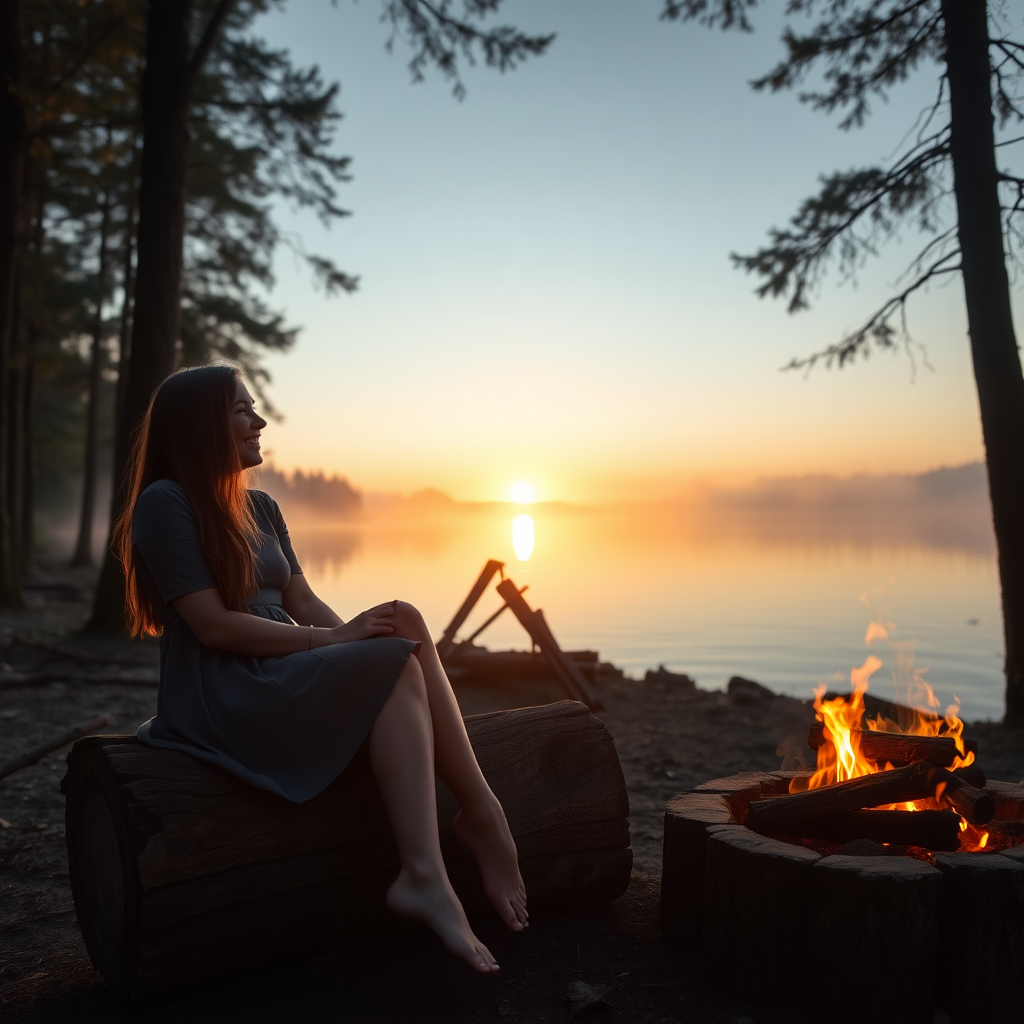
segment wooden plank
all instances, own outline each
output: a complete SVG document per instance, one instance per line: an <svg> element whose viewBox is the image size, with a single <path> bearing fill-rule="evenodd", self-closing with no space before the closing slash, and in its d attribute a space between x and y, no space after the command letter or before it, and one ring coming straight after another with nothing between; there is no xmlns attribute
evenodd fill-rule
<svg viewBox="0 0 1024 1024"><path fill-rule="evenodd" d="M504 567L504 563L493 559L488 560L466 598L445 630L437 645L438 654L443 660L449 649L454 642L456 634L483 594L494 575Z"/></svg>
<svg viewBox="0 0 1024 1024"><path fill-rule="evenodd" d="M602 710L602 704L577 666L565 657L548 626L541 610L533 611L510 579L506 579L497 586L497 591L503 598L547 659L557 677L571 698L580 701L593 710Z"/></svg>

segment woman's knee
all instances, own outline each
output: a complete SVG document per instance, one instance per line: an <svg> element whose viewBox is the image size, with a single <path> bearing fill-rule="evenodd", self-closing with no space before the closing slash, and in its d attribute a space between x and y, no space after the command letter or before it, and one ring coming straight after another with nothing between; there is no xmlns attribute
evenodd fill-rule
<svg viewBox="0 0 1024 1024"><path fill-rule="evenodd" d="M396 599L395 604L395 635L420 641L425 641L430 639L425 621L417 608L410 603Z"/></svg>

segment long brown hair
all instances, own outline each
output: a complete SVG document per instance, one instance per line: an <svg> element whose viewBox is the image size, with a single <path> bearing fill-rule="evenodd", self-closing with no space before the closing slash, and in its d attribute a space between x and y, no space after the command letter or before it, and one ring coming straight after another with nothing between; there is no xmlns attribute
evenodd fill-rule
<svg viewBox="0 0 1024 1024"><path fill-rule="evenodd" d="M197 522L200 544L217 588L227 608L245 612L247 598L256 591L255 558L249 541L258 534L246 492L246 476L228 420L240 375L232 366L209 365L180 370L165 379L155 392L136 434L128 469L129 497L114 526L114 549L123 564L126 581L126 614L131 635L158 635L162 628L155 616L152 603L138 577L137 555L132 542L132 521L138 497L154 481L167 478L179 484L189 498Z"/></svg>

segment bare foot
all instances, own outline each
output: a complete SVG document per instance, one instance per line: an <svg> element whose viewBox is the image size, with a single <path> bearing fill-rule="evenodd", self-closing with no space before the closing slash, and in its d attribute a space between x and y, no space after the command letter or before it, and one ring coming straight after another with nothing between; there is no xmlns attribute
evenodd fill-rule
<svg viewBox="0 0 1024 1024"><path fill-rule="evenodd" d="M521 931L528 926L525 885L519 872L517 850L501 808L496 805L497 810L481 818L473 818L463 808L453 821L453 830L458 840L475 855L480 869L485 891L501 918L512 931Z"/></svg>
<svg viewBox="0 0 1024 1024"><path fill-rule="evenodd" d="M466 961L473 969L483 974L498 973L499 966L490 952L474 934L465 915L463 908L446 876L415 876L412 871L403 866L398 877L386 894L386 904L395 913L418 920L432 929L441 939L450 952Z"/></svg>

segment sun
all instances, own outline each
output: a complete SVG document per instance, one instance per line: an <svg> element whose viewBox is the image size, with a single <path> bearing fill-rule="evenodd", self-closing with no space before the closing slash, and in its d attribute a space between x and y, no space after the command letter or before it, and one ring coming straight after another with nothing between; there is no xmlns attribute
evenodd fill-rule
<svg viewBox="0 0 1024 1024"><path fill-rule="evenodd" d="M528 504L533 503L536 499L536 493L534 487L530 484L524 481L518 481L511 486L510 493L510 497L513 502L520 504Z"/></svg>

